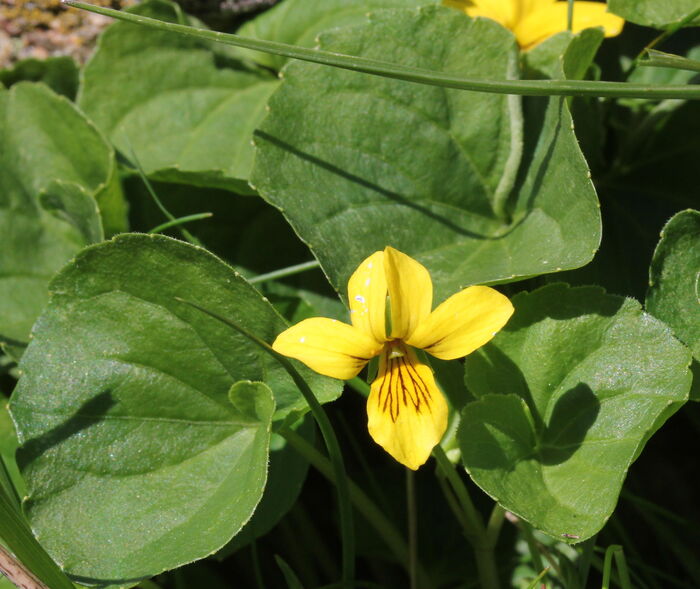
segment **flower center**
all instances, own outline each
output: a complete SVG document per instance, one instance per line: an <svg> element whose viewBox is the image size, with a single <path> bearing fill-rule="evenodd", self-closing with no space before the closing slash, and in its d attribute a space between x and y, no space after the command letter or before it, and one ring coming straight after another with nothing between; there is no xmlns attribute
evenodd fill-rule
<svg viewBox="0 0 700 589"><path fill-rule="evenodd" d="M431 386L425 382L428 377L432 383L432 374L427 366L421 364L413 351L401 339L395 339L387 342L380 358L379 375L373 386L377 391L376 400L378 408L390 417L392 422L396 422L402 410L409 410L414 413L431 413Z"/></svg>

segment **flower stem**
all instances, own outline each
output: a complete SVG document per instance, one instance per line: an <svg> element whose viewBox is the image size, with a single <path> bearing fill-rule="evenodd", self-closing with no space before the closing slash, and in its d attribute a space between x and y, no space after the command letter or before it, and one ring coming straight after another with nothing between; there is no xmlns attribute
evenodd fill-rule
<svg viewBox="0 0 700 589"><path fill-rule="evenodd" d="M363 380L359 377L355 377L346 381L346 384L367 399L370 393L370 386Z"/></svg>
<svg viewBox="0 0 700 589"><path fill-rule="evenodd" d="M598 81L576 80L489 80L465 78L446 73L396 64L389 62L313 49L276 42L250 38L161 21L139 15L88 4L75 0L63 0L64 4L122 20L184 35L334 67L418 83L465 90L502 94L515 94L537 96L572 96L631 97L651 99L677 98L700 99L700 87L692 85L656 85Z"/></svg>
<svg viewBox="0 0 700 589"><path fill-rule="evenodd" d="M433 455L437 461L438 467L441 473L448 481L459 502L461 508L464 513L468 527L465 531L467 537L474 547L483 542L486 533L482 519L472 502L467 489L454 467L447 457L441 446L437 445L433 450Z"/></svg>
<svg viewBox="0 0 700 589"><path fill-rule="evenodd" d="M505 517L505 510L496 502L493 509L487 525L487 530L486 530L488 545L495 548Z"/></svg>
<svg viewBox="0 0 700 589"><path fill-rule="evenodd" d="M408 570L409 550L404 538L382 511L364 492L355 482L347 478L351 502L371 526L377 531L393 554ZM329 460L301 436L287 426L281 426L277 432L326 478L335 484L336 478ZM419 561L416 558L416 569L418 581L418 585L421 589L430 587L431 585L425 572Z"/></svg>
<svg viewBox="0 0 700 589"><path fill-rule="evenodd" d="M465 535L472 546L476 560L481 589L499 589L500 585L496 564L494 548L504 515L503 509L496 505L490 519L487 527L485 527L482 519L472 502L467 489L455 468L449 460L441 446L437 445L433 451L433 455L436 459L440 473L447 479L458 501L464 516L463 520Z"/></svg>
<svg viewBox="0 0 700 589"><path fill-rule="evenodd" d="M320 267L319 261L314 260L312 261L306 262L294 265L267 273L256 276L248 279L248 282L252 284L259 283L279 278L281 278L293 275L312 269Z"/></svg>
<svg viewBox="0 0 700 589"><path fill-rule="evenodd" d="M417 514L416 503L415 480L415 473L406 468L406 488L407 510L407 521L409 544L409 567L410 589L418 589L416 568L417 560Z"/></svg>
<svg viewBox="0 0 700 589"><path fill-rule="evenodd" d="M355 573L355 540L348 481L340 446L330 421L318 400L306 382L288 359L275 351L269 344L236 323L202 307L195 303L176 297L176 300L189 305L214 318L232 328L256 344L278 361L291 377L304 397L320 430L326 446L332 467L338 496L342 545L342 582L344 587L351 589L353 585Z"/></svg>

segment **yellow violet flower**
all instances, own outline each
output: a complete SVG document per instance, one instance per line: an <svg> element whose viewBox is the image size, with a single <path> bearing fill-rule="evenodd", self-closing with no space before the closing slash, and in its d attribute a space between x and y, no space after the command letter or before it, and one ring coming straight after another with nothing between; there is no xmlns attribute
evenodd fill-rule
<svg viewBox="0 0 700 589"><path fill-rule="evenodd" d="M524 49L528 49L557 33L567 30L568 1L564 0L442 0L445 5L452 6L462 10L472 17L486 17L496 21L514 33L520 46ZM616 36L621 32L624 22L622 18L607 12L606 3L576 0L574 4L572 31L576 33L590 27L602 27L606 37Z"/></svg>
<svg viewBox="0 0 700 589"><path fill-rule="evenodd" d="M447 427L448 411L446 400L436 384L431 368L419 360L414 348L422 349L439 359L450 360L465 356L488 342L505 324L513 313L513 307L507 297L487 286L470 286L449 298L432 311L432 283L427 269L415 260L389 246L365 259L349 279L348 293L352 325L325 318L312 318L304 320L281 333L272 345L277 352L299 360L317 372L331 377L346 380L356 376L371 358L379 356L378 375L372 384L367 404L369 433L375 441L399 462L414 470L425 463L434 447L441 439ZM387 295L389 303L391 323L387 330Z"/></svg>

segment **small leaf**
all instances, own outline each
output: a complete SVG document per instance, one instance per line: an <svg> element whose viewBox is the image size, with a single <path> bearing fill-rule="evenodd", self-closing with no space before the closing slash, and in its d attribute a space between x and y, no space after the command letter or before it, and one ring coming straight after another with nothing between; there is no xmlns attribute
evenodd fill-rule
<svg viewBox="0 0 700 589"><path fill-rule="evenodd" d="M230 267L202 249L166 237L127 234L85 250L52 281L50 302L35 326L34 336L21 361L22 375L10 406L21 444L19 462L28 487L27 513L33 528L52 555L73 575L86 581L118 583L153 575L207 555L220 548L247 522L262 494L267 466L271 419L281 419L291 411L304 411L307 405L286 372L256 346L224 324L175 299L192 299L270 342L286 325L272 307ZM299 368L322 403L339 396L341 384ZM272 411L268 385L275 397L276 410Z"/></svg>
<svg viewBox="0 0 700 589"><path fill-rule="evenodd" d="M693 370L695 377L691 394L692 399L700 402L700 321L700 213L696 210L686 210L675 215L666 225L662 231L660 240L651 263L649 281L650 286L647 294L646 307L650 313L662 320L672 328L677 337L689 347L694 357Z"/></svg>
<svg viewBox="0 0 700 589"><path fill-rule="evenodd" d="M500 504L548 534L565 541L584 541L602 528L614 509L627 470L648 439L687 399L690 383L689 354L661 322L641 311L636 301L606 294L596 287L571 288L558 284L514 297L515 314L505 328L488 345L466 358L467 386L479 399L465 407L458 435L463 461L474 481Z"/></svg>

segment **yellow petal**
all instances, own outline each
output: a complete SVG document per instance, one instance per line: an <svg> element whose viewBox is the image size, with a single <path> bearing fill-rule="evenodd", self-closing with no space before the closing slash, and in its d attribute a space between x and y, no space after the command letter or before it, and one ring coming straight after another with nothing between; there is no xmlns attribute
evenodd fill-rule
<svg viewBox="0 0 700 589"><path fill-rule="evenodd" d="M550 6L534 11L517 23L514 30L519 43L525 49L529 48L557 33L567 30L567 15L568 9L567 2L559 1ZM585 1L575 1L574 6L574 17L572 31L577 33L587 28L603 26L605 37L617 36L621 31L625 21L622 18L607 12L607 7L605 3Z"/></svg>
<svg viewBox="0 0 700 589"><path fill-rule="evenodd" d="M521 20L534 11L542 9L554 4L557 0L443 0L443 4L449 6L459 9L463 11L472 17L484 17L489 18L512 30L517 24Z"/></svg>
<svg viewBox="0 0 700 589"><path fill-rule="evenodd" d="M441 439L447 427L448 407L443 395L436 385L431 368L419 362L414 351L401 343L389 343L380 356L378 376L372 384L367 404L369 432L373 439L396 460L414 471L426 462L433 448Z"/></svg>
<svg viewBox="0 0 700 589"><path fill-rule="evenodd" d="M420 348L441 359L448 360L463 357L485 344L505 325L513 312L513 307L509 299L492 288L484 286L471 286L452 296L436 308L418 327L406 342L412 346Z"/></svg>
<svg viewBox="0 0 700 589"><path fill-rule="evenodd" d="M299 360L318 373L343 380L355 377L371 358L379 354L382 348L373 338L357 328L335 320L324 318L311 318L302 321L279 334L272 346L274 350L283 355Z"/></svg>
<svg viewBox="0 0 700 589"><path fill-rule="evenodd" d="M432 305L432 284L428 270L414 259L391 247L387 247L384 251L384 263L390 303L392 324L391 338L405 339L409 337L420 322L429 315Z"/></svg>
<svg viewBox="0 0 700 589"><path fill-rule="evenodd" d="M372 336L377 342L382 343L386 340L385 318L386 308L387 285L383 260L384 254L381 250L373 254L363 261L351 277L348 283L348 294L351 318L353 326Z"/></svg>

